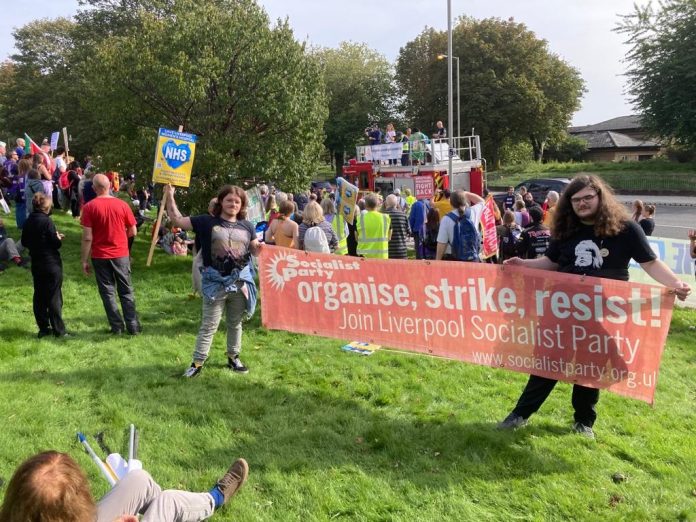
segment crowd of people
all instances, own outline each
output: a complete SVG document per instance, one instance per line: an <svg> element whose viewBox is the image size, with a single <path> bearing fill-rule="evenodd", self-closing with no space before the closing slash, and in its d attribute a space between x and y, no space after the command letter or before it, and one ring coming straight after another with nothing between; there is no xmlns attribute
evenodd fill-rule
<svg viewBox="0 0 696 522"><path fill-rule="evenodd" d="M256 228L247 218L249 199L244 189L229 185L222 187L205 214L188 217L179 212L171 185L164 188L168 217L174 228L195 233L196 255L193 272L203 299L201 322L190 363L182 376L189 379L201 374L222 316L226 321L228 369L239 374L249 372L240 359L243 320L254 313L257 297L252 258L260 253L264 243L307 251L379 259L407 259L412 239L416 258L466 262L501 262L508 265L628 281L628 264L633 258L655 281L670 288L682 300L692 291L655 254L645 238L654 228L654 207L637 202L630 217L608 186L595 176L576 176L562 194L550 192L542 206L528 193L509 188L500 213L494 204L498 256L482 259L481 218L492 195L443 190L434 198L415 198L409 190L366 194L357 203L352 223L337 209L336 194L327 189L293 195L260 186L267 225L261 242ZM16 226L21 230L21 242L12 240L0 222L0 254L19 265L28 266L20 251L29 250L34 288L33 306L39 336L70 336L62 318L62 262L60 252L63 238L49 215L57 207L79 219L82 226L81 263L85 276L94 272L111 334L138 335L141 331L130 274L130 246L138 231L137 218L152 201L146 189L135 190L134 180L127 178L120 188L118 175L94 174L66 158L64 150L57 150L53 175L44 157L21 155L22 143L17 148L6 155L0 185L15 209ZM56 520L135 521L140 513L144 520L203 520L226 503L246 480L249 468L243 458L236 461L209 492L163 491L145 471L129 473L98 504L92 499L84 474L68 455L48 451L28 459L19 467L10 481L0 513L0 522L32 520L51 512ZM557 381L532 374L513 410L498 426L502 429L519 429L543 405ZM573 385L574 431L593 439L599 389ZM689 231L691 257L696 258L696 231ZM135 205L130 205L115 196L121 189Z"/></svg>
<svg viewBox="0 0 696 522"><path fill-rule="evenodd" d="M402 166L417 165L424 163L428 158L428 149L427 145L431 142L430 138L418 128L407 128L403 131L396 131L393 123L388 123L384 131L380 128L378 124L374 123L373 125L365 129L364 134L370 147L379 145L383 145L397 143L401 143L401 155L400 162ZM432 139L437 140L443 140L448 137L442 121L437 121L435 130L432 135ZM398 158L388 160L388 164L395 165L399 162Z"/></svg>

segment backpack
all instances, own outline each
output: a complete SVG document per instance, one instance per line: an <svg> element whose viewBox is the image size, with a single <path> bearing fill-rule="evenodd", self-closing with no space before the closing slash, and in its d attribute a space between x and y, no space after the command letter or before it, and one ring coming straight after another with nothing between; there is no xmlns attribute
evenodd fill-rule
<svg viewBox="0 0 696 522"><path fill-rule="evenodd" d="M69 189L70 188L70 184L68 176L69 172L70 171L66 171L59 175L58 182L59 188L65 191Z"/></svg>
<svg viewBox="0 0 696 522"><path fill-rule="evenodd" d="M500 248L501 254L501 259L504 260L517 256L517 242L514 234L511 228L506 227L507 229L505 234L501 238Z"/></svg>
<svg viewBox="0 0 696 522"><path fill-rule="evenodd" d="M330 253L328 241L324 232L320 227L315 225L307 229L304 238L304 248L306 252Z"/></svg>
<svg viewBox="0 0 696 522"><path fill-rule="evenodd" d="M481 241L479 233L471 218L471 210L467 207L462 217L455 211L448 213L447 216L454 221L453 240L451 246L452 256L459 261L480 261L479 254Z"/></svg>

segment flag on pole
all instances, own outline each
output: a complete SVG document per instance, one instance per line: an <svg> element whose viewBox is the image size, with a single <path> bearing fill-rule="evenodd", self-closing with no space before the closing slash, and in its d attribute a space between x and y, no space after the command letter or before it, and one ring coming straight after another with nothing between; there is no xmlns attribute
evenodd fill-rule
<svg viewBox="0 0 696 522"><path fill-rule="evenodd" d="M32 154L32 155L37 154L42 157L42 161L50 173L52 174L51 169L51 160L48 154L43 151L29 136L29 135L25 133L25 155Z"/></svg>

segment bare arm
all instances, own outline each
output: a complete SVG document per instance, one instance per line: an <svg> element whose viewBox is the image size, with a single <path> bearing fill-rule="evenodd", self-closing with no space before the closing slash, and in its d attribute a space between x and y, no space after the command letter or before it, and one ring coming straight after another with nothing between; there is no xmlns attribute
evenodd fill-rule
<svg viewBox="0 0 696 522"><path fill-rule="evenodd" d="M298 249L299 247L299 227L300 226L295 223L293 229L293 242L294 248Z"/></svg>
<svg viewBox="0 0 696 522"><path fill-rule="evenodd" d="M518 257L514 257L503 261L503 265L523 266L524 267L545 270L554 271L558 269L559 265L545 256L533 259L522 259Z"/></svg>
<svg viewBox="0 0 696 522"><path fill-rule="evenodd" d="M277 228L277 224L280 220L274 220L264 233L264 239L265 243L270 244L274 244L274 238L275 232Z"/></svg>
<svg viewBox="0 0 696 522"><path fill-rule="evenodd" d="M258 239L253 239L250 243L249 247L250 253L254 256L258 256L260 253L262 249L263 244L259 242Z"/></svg>
<svg viewBox="0 0 696 522"><path fill-rule="evenodd" d="M135 237L137 234L137 229L136 225L134 225L132 226L127 228L126 233L127 233L127 237Z"/></svg>
<svg viewBox="0 0 696 522"><path fill-rule="evenodd" d="M663 261L655 260L639 264L647 274L659 283L673 290L673 291L679 299L683 301L691 293L691 289L688 284L680 280Z"/></svg>
<svg viewBox="0 0 696 522"><path fill-rule="evenodd" d="M81 246L81 261L83 273L88 276L90 272L89 257L90 259L92 240L92 231L91 227L83 227L82 239Z"/></svg>
<svg viewBox="0 0 696 522"><path fill-rule="evenodd" d="M483 202L484 202L484 199L480 196L476 194L470 192L466 192L465 195L470 204L473 205Z"/></svg>
<svg viewBox="0 0 696 522"><path fill-rule="evenodd" d="M436 254L436 260L442 260L445 254L447 246L447 243L439 243L438 241L437 245Z"/></svg>
<svg viewBox="0 0 696 522"><path fill-rule="evenodd" d="M191 221L189 217L182 216L176 204L174 197L174 188L170 185L166 185L164 188L164 195L167 199L167 214L173 226L189 231L193 230Z"/></svg>

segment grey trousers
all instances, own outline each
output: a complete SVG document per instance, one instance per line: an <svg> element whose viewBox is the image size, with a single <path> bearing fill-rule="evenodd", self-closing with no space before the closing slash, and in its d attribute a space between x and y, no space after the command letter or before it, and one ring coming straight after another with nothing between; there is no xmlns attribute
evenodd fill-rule
<svg viewBox="0 0 696 522"><path fill-rule="evenodd" d="M110 326L113 331L122 331L126 329L131 332L140 330L135 304L135 297L130 276L131 270L129 257L108 259L92 259L94 270L99 291ZM123 313L123 317L121 317L115 297L117 292Z"/></svg>
<svg viewBox="0 0 696 522"><path fill-rule="evenodd" d="M147 472L143 470L137 470L129 473L112 488L98 503L98 511L97 522L112 522L122 515L134 515L143 514L142 522L197 522L211 517L214 511L214 502L212 496L208 493L194 493L177 490L167 490L163 491Z"/></svg>
<svg viewBox="0 0 696 522"><path fill-rule="evenodd" d="M11 238L6 238L0 245L0 260L10 260L16 257L20 256L19 252L21 243L17 243Z"/></svg>
<svg viewBox="0 0 696 522"><path fill-rule="evenodd" d="M226 293L225 297L211 301L203 297L201 326L199 330L193 355L193 361L199 364L203 364L207 358L215 332L216 332L224 310L226 314L227 336L227 357L234 357L239 355L241 347L242 327L242 320L246 307L246 299L242 291Z"/></svg>

